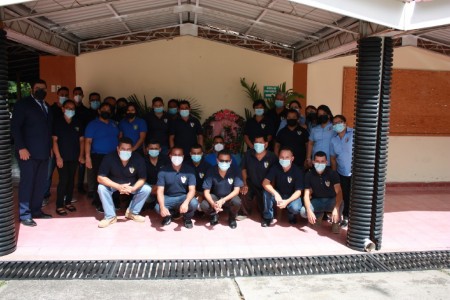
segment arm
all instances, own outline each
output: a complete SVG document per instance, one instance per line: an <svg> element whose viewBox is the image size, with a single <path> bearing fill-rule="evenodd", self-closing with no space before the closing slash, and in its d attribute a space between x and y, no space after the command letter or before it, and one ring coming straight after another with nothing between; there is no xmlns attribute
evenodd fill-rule
<svg viewBox="0 0 450 300"><path fill-rule="evenodd" d="M57 141L58 141L58 137L56 136L52 136L53 142L53 153L55 154L56 162L58 168L62 168L63 166L63 159L60 154L59 147Z"/></svg>
<svg viewBox="0 0 450 300"><path fill-rule="evenodd" d="M249 149L253 149L253 144L250 140L248 136L249 135L244 135L244 140Z"/></svg>
<svg viewBox="0 0 450 300"><path fill-rule="evenodd" d="M158 186L156 190L157 190L157 200L160 207L160 214L163 218L164 217L170 216L170 211L165 207L164 198L164 186Z"/></svg>
<svg viewBox="0 0 450 300"><path fill-rule="evenodd" d="M213 208L217 207L216 206L216 204L212 198L210 193L210 189L205 189L204 192L204 196L206 200L210 205Z"/></svg>
<svg viewBox="0 0 450 300"><path fill-rule="evenodd" d="M307 150L305 162L305 167L308 168L312 167L312 163L311 159L312 155L312 150L314 145L314 141L309 140L307 146Z"/></svg>
<svg viewBox="0 0 450 300"><path fill-rule="evenodd" d="M280 145L281 147L280 143L276 142L274 146L274 152L276 155L277 156L279 155Z"/></svg>
<svg viewBox="0 0 450 300"><path fill-rule="evenodd" d="M174 135L173 134L169 136L169 144L170 148L173 148L174 146Z"/></svg>
<svg viewBox="0 0 450 300"><path fill-rule="evenodd" d="M305 189L305 192L303 200L304 200L304 204L307 214L308 220L311 224L315 224L316 220L315 214L314 213L311 209L311 200L310 202L311 190L309 189Z"/></svg>
<svg viewBox="0 0 450 300"><path fill-rule="evenodd" d="M140 132L139 138L135 145L132 149L132 151L134 151L140 148L144 142L146 137L146 132Z"/></svg>
<svg viewBox="0 0 450 300"><path fill-rule="evenodd" d="M197 140L198 144L200 144L203 148L204 139L202 134L198 134L200 135L197 135Z"/></svg>
<svg viewBox="0 0 450 300"><path fill-rule="evenodd" d="M271 184L270 180L268 180L267 178L263 180L262 185L265 190L269 193L273 195L277 203L281 202L282 200L281 196L275 189Z"/></svg>
<svg viewBox="0 0 450 300"><path fill-rule="evenodd" d="M287 207L288 204L297 199L301 196L301 190L297 190L287 199L281 201L283 202L277 205L278 207L283 209Z"/></svg>
<svg viewBox="0 0 450 300"><path fill-rule="evenodd" d="M340 215L339 217L341 203L342 201L342 195L340 183L338 183L334 185L334 189L336 193L336 202L335 207L332 212L332 222L334 222L336 223L340 221Z"/></svg>
<svg viewBox="0 0 450 300"><path fill-rule="evenodd" d="M140 189L146 182L146 179L141 179L143 178L139 179L132 187L131 185L131 193L133 193Z"/></svg>
<svg viewBox="0 0 450 300"><path fill-rule="evenodd" d="M248 193L247 176L248 178L247 171L246 169L242 169L241 174L242 172L242 177L244 185L243 186L241 189L241 193L242 195L246 195Z"/></svg>
<svg viewBox="0 0 450 300"><path fill-rule="evenodd" d="M335 171L337 170L337 165L336 156L330 156L331 162L331 166L332 170L336 170Z"/></svg>
<svg viewBox="0 0 450 300"><path fill-rule="evenodd" d="M195 194L195 185L189 185L188 192L186 196L186 200L184 201L180 207L180 213L186 213L188 210L189 205L190 201L194 198Z"/></svg>
<svg viewBox="0 0 450 300"><path fill-rule="evenodd" d="M268 142L271 142L273 138L273 136L272 135L268 135L267 138Z"/></svg>
<svg viewBox="0 0 450 300"><path fill-rule="evenodd" d="M11 125L11 132L14 140L15 148L18 150L20 159L24 160L28 160L30 158L30 154L25 144L24 138L22 134L22 127L25 121L25 114L23 110L23 105L19 104L19 102L14 106L14 111L12 116ZM25 100L20 100L21 102Z"/></svg>
<svg viewBox="0 0 450 300"><path fill-rule="evenodd" d="M85 162L85 150L84 137L82 137L84 136L80 137L80 155L78 161L79 159L79 163L84 164Z"/></svg>
<svg viewBox="0 0 450 300"><path fill-rule="evenodd" d="M98 174L97 179L98 183L106 186L109 187L113 188L119 191L121 191L122 187L123 186L109 179L108 177L99 175Z"/></svg>
<svg viewBox="0 0 450 300"><path fill-rule="evenodd" d="M92 169L91 152L92 138L85 138L85 148L86 166L88 169Z"/></svg>

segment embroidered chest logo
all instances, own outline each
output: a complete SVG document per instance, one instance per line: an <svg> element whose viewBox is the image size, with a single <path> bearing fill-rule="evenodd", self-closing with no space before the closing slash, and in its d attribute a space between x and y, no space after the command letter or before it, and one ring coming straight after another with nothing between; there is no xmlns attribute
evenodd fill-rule
<svg viewBox="0 0 450 300"><path fill-rule="evenodd" d="M332 127L328 127L328 131L331 131L332 129Z"/></svg>
<svg viewBox="0 0 450 300"><path fill-rule="evenodd" d="M194 122L192 122L190 123L191 127L195 127L193 126L195 125Z"/></svg>
<svg viewBox="0 0 450 300"><path fill-rule="evenodd" d="M330 182L331 181L327 180L326 179L325 184L327 187L330 187Z"/></svg>
<svg viewBox="0 0 450 300"><path fill-rule="evenodd" d="M131 166L129 168L130 173L133 174L135 170L135 168Z"/></svg>
<svg viewBox="0 0 450 300"><path fill-rule="evenodd" d="M263 130L266 126L266 124L262 123L261 126L261 127Z"/></svg>
<svg viewBox="0 0 450 300"><path fill-rule="evenodd" d="M234 180L232 179L234 178L228 178L228 182L231 186L232 185Z"/></svg>
<svg viewBox="0 0 450 300"><path fill-rule="evenodd" d="M204 176L204 173L199 173L199 176L202 180Z"/></svg>
<svg viewBox="0 0 450 300"><path fill-rule="evenodd" d="M291 183L292 181L292 177L288 176L287 179L288 183Z"/></svg>
<svg viewBox="0 0 450 300"><path fill-rule="evenodd" d="M182 184L186 183L187 178L185 177L187 176L181 176L180 178L182 183L184 183Z"/></svg>
<svg viewBox="0 0 450 300"><path fill-rule="evenodd" d="M345 143L348 143L349 142L349 138L348 137L345 139Z"/></svg>
<svg viewBox="0 0 450 300"><path fill-rule="evenodd" d="M296 132L298 133L297 134L300 136L302 133L300 130Z"/></svg>
<svg viewBox="0 0 450 300"><path fill-rule="evenodd" d="M162 120L165 122L163 123L167 123L168 121L168 119L166 118Z"/></svg>
<svg viewBox="0 0 450 300"><path fill-rule="evenodd" d="M79 132L79 127L75 127L75 129L74 127L75 131Z"/></svg>
<svg viewBox="0 0 450 300"><path fill-rule="evenodd" d="M133 129L136 130L138 130L138 126L136 123L134 126L133 124Z"/></svg>
<svg viewBox="0 0 450 300"><path fill-rule="evenodd" d="M269 162L265 161L264 163L264 167L267 169L269 165Z"/></svg>

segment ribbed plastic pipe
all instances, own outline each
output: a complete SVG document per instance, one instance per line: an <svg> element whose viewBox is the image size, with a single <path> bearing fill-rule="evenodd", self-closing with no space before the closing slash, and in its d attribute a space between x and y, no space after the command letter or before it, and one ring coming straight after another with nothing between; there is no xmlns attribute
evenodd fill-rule
<svg viewBox="0 0 450 300"><path fill-rule="evenodd" d="M11 158L10 125L10 118L6 101L8 88L8 79L7 52L5 43L6 39L6 32L0 28L0 257L9 254L16 250L15 206L13 200L12 179Z"/></svg>
<svg viewBox="0 0 450 300"><path fill-rule="evenodd" d="M387 151L389 124L390 90L392 67L392 42L390 38L378 37L362 38L358 43L355 119L355 129L352 171L352 187L350 203L350 211L347 238L347 244L350 248L361 251L370 251L370 244L377 249L381 249L382 225L384 209L385 183L387 159Z"/></svg>

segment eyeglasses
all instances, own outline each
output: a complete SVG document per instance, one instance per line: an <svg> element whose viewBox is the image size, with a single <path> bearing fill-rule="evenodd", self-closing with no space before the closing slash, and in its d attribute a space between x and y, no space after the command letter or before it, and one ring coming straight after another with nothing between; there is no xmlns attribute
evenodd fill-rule
<svg viewBox="0 0 450 300"><path fill-rule="evenodd" d="M229 163L232 161L228 160L219 160L220 163Z"/></svg>

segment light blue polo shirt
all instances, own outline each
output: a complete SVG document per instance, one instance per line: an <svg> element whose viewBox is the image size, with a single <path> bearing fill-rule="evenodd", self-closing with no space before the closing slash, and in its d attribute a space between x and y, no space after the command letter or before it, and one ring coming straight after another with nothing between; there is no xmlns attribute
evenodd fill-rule
<svg viewBox="0 0 450 300"><path fill-rule="evenodd" d="M351 171L352 163L353 132L355 131L351 128L347 127L345 135L341 138L337 135L331 139L331 150L330 155L336 157L337 167L337 171L340 175L345 176L351 176L352 169Z"/></svg>
<svg viewBox="0 0 450 300"><path fill-rule="evenodd" d="M119 130L116 124L113 120L109 120L109 122L105 123L96 118L88 124L85 133L85 138L92 138L91 153L102 154L108 154L116 150L118 143Z"/></svg>
<svg viewBox="0 0 450 300"><path fill-rule="evenodd" d="M330 156L331 140L335 135L336 137L336 133L333 129L333 125L330 121L325 127L318 125L312 128L310 133L309 140L314 142L314 144L311 155L314 160L314 154L319 151L325 152L327 156L328 165L330 165Z"/></svg>
<svg viewBox="0 0 450 300"><path fill-rule="evenodd" d="M137 117L131 122L129 122L129 120L125 118L119 124L119 129L121 133L122 131L123 137L127 137L131 139L133 142L133 146L136 144L139 139L141 131L142 132L147 132L147 125L145 121L142 119Z"/></svg>

